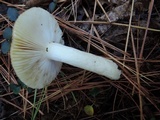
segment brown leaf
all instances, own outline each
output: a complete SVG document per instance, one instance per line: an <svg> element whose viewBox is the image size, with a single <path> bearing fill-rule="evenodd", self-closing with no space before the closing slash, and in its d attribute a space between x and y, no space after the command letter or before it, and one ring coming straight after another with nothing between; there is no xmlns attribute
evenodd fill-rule
<svg viewBox="0 0 160 120"><path fill-rule="evenodd" d="M53 1L51 0L29 0L26 2L26 6L29 7L37 6L43 3Z"/></svg>
<svg viewBox="0 0 160 120"><path fill-rule="evenodd" d="M129 1L125 2L125 3L114 8L110 11L107 12L107 14L111 22L118 21L116 20L122 19L126 17L130 16L130 10L131 4L130 6ZM100 20L104 20L102 21L107 20L106 15L105 14L101 16L97 19Z"/></svg>

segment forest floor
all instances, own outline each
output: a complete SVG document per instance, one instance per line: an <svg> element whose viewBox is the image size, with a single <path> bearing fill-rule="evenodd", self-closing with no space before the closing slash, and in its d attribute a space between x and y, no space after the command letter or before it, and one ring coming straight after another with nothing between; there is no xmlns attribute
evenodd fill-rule
<svg viewBox="0 0 160 120"><path fill-rule="evenodd" d="M76 0L15 0L0 0L0 120L19 120L23 119L50 120L63 120L67 119L72 120L160 120L160 12L160 0ZM65 45L84 51L108 58L117 63L122 72L120 79L115 81L100 75L78 68L65 64L63 64L61 71L55 80L46 88L37 90L29 88L22 83L17 77L11 64L10 55L10 46L12 42L12 30L18 15L30 8L35 6L45 9L55 16L63 32L63 38L65 42Z"/></svg>

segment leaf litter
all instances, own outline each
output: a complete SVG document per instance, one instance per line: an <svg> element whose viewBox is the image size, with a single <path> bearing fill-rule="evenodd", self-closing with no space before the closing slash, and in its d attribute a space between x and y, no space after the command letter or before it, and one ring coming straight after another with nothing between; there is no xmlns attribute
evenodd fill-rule
<svg viewBox="0 0 160 120"><path fill-rule="evenodd" d="M78 0L57 0L57 6L53 12L53 8L49 8L49 4L54 1L49 0L41 1L37 0L19 1L9 0L0 2L0 7L6 6L16 9L18 13L22 13L26 8L34 6L42 7L47 10L51 10L52 14L55 15L64 33L63 38L66 44L73 47L99 55L104 56L113 60L118 63L123 73L119 81L111 81L108 79L103 77L68 65L64 65L61 72L55 81L51 83L49 87L45 91L45 98L42 99L42 103L40 109L38 111L37 119L54 117L56 119L95 119L95 117L99 119L125 119L123 118L132 119L160 119L159 98L159 86L160 68L159 64L160 60L159 38L159 23L160 19L159 13L160 7L159 9L160 1L151 1L138 0L134 1L128 0L90 0L86 1ZM33 107L35 109L33 104L34 96L34 90L29 90L25 87L19 87L17 78L10 63L10 57L8 53L9 49L4 51L7 54L2 54L4 42L8 42L7 38L3 36L3 31L8 27L12 28L16 19L12 20L4 15L6 10L5 8L0 20L1 30L0 39L1 49L0 64L0 108L2 108L2 113L0 117L4 119L11 119L23 118L30 119ZM83 109L87 105L93 105L89 109L89 115L91 111L92 116L88 116ZM35 101L38 105L38 100L42 98L42 91L38 90L36 95L37 101ZM90 91L94 89L98 89L98 94L94 92L94 97ZM134 8L131 12L131 6L134 2ZM14 85L11 90L9 84ZM8 110L8 106L13 109ZM16 94L14 92L14 88L15 86ZM131 23L129 21L132 16ZM94 115L93 112L93 107L94 109ZM128 38L128 43L126 42Z"/></svg>

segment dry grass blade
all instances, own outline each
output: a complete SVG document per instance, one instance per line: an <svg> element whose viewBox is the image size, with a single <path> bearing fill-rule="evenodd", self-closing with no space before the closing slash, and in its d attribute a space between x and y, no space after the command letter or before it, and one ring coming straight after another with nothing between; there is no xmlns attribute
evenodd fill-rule
<svg viewBox="0 0 160 120"><path fill-rule="evenodd" d="M127 52L129 40L130 33L132 20L133 13L134 1L135 0L132 0L132 4L130 16L128 29L126 41L125 46L125 50L123 51ZM124 61L126 59L126 55L124 55ZM125 61L123 64L125 65Z"/></svg>
<svg viewBox="0 0 160 120"><path fill-rule="evenodd" d="M152 0L140 1L128 0L124 2L124 0L112 0L108 1L102 0L89 0L85 1L81 0L57 0L56 10L52 14L54 15L63 31L63 38L66 45L110 59L117 63L122 72L120 80L116 81L112 81L105 77L65 64L64 63L61 71L57 77L45 90L45 97L42 99L42 90L37 90L35 105L33 105L34 97L34 91L21 86L13 69L10 62L10 54L0 54L0 106L5 114L0 119L31 119L32 110L35 108L39 100L42 100L40 110L38 111L37 120L44 119L80 119L85 120L92 119L116 119L120 120L127 119L142 119L140 120L149 119L153 119L160 120L160 110L159 106L160 100L159 93L160 95L160 84L159 80L160 74L160 51L159 47L160 35L159 36L160 28L159 21L160 23L160 2ZM4 28L9 27L13 28L14 22L10 21L7 16L7 11L1 14L2 9L0 12L0 51L1 53L1 44L7 40L3 38ZM13 0L0 0L0 8L7 7L5 8L13 7L18 10L20 14L27 9L25 3L21 0L17 1ZM113 23L107 14L127 2L128 5L126 18L124 14L122 18L116 18ZM28 6L35 6L42 7L47 10L50 2L50 0L28 0ZM86 105L91 105L95 111L93 116L87 116L83 110ZM14 84L20 86L20 90L19 94L14 94L9 85ZM105 16L108 20L97 19L97 17ZM4 112L8 110L8 114Z"/></svg>
<svg viewBox="0 0 160 120"><path fill-rule="evenodd" d="M26 9L22 8L25 6L23 5L18 5L12 4L3 0L0 0L0 2L6 4L8 6L14 7L23 11Z"/></svg>
<svg viewBox="0 0 160 120"><path fill-rule="evenodd" d="M108 16L106 12L101 4L99 0L96 0L98 4L104 13L109 22L111 22L111 21Z"/></svg>
<svg viewBox="0 0 160 120"><path fill-rule="evenodd" d="M106 24L106 25L110 24L118 26L122 26L126 27L130 26L127 24L122 23L112 22L113 23L102 21L76 21L76 23L88 23L97 25L95 24ZM147 28L142 26L132 25L130 25L132 28L140 29L144 30L148 29L148 31L160 32L160 30L158 29L151 28ZM75 23L74 21L69 21L67 22L74 23Z"/></svg>
<svg viewBox="0 0 160 120"><path fill-rule="evenodd" d="M146 37L148 32L148 28L150 23L151 15L154 3L154 0L151 0L150 4L149 5L149 9L147 10L149 10L148 14L148 18L146 27L147 29L146 28L145 32L142 45L141 47L140 56L138 57L142 58L143 56L144 46L146 41Z"/></svg>
<svg viewBox="0 0 160 120"><path fill-rule="evenodd" d="M134 57L135 61L136 73L137 73L136 76L137 81L139 89L141 86L141 85L139 73L139 67L137 59L136 51L135 46L133 34L132 29L131 31L131 38L133 49ZM142 96L140 92L139 93L139 97L140 111L140 119L143 120L144 119L143 112L143 105L142 100L143 102L142 97Z"/></svg>

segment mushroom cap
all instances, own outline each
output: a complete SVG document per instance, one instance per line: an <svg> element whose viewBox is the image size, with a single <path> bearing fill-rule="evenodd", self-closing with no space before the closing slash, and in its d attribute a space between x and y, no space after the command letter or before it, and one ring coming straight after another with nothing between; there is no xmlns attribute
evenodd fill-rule
<svg viewBox="0 0 160 120"><path fill-rule="evenodd" d="M55 18L47 11L41 8L37 7L30 8L32 9L27 10L19 16L14 25L12 38L13 37L10 54L11 54L11 62L14 69L17 75L23 83L32 88L42 88L53 82L51 81L55 79L61 68L62 64L61 62L54 61L47 58L45 54L47 45L52 42L59 43L65 43L62 39L62 32Z"/></svg>

